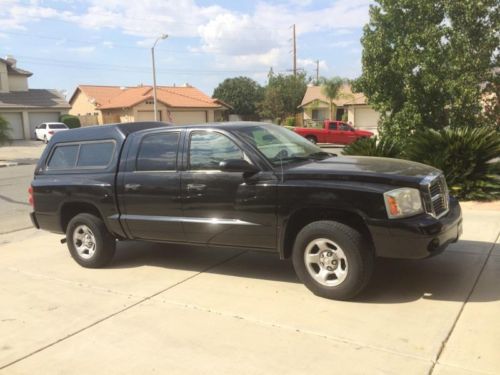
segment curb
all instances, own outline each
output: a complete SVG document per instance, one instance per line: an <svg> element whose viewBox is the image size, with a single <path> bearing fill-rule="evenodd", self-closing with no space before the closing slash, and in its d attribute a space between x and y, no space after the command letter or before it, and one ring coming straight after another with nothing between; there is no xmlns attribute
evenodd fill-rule
<svg viewBox="0 0 500 375"><path fill-rule="evenodd" d="M20 165L16 162L0 162L0 168L5 167L10 167Z"/></svg>

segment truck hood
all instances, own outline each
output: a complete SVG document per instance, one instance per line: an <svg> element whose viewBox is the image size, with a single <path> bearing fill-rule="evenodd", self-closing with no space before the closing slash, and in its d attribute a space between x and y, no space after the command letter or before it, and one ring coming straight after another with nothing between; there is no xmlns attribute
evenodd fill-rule
<svg viewBox="0 0 500 375"><path fill-rule="evenodd" d="M440 174L439 170L430 166L419 163L404 160L387 158L373 157L353 156L344 157L332 157L314 162L292 166L283 171L285 180L301 179L355 181L378 183L384 183L392 185L407 186L418 186L426 176Z"/></svg>

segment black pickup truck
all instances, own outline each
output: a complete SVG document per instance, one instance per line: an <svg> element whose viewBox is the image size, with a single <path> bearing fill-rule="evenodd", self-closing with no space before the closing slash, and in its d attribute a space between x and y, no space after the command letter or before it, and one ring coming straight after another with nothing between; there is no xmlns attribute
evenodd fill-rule
<svg viewBox="0 0 500 375"><path fill-rule="evenodd" d="M209 124L177 127L156 121L81 128L55 134L38 163L30 190L31 220L37 228L64 234L71 256L83 267L103 267L112 260L117 241L130 240L238 247L277 253L282 259L291 258L298 277L314 294L335 299L350 299L366 286L371 277L375 256L414 259L423 258L439 253L450 243L458 240L462 226L461 210L457 200L449 196L445 179L440 171L426 165L395 159L360 157L341 157L325 152L297 134L279 126L253 122Z"/></svg>

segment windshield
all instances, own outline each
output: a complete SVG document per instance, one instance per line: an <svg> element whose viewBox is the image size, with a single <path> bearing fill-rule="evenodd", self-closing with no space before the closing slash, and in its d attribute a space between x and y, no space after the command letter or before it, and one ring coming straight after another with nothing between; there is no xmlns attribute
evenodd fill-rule
<svg viewBox="0 0 500 375"><path fill-rule="evenodd" d="M234 129L234 133L240 136L253 145L275 166L282 164L304 161L314 159L314 160L321 159L332 156L332 154L325 152L301 136L286 128L274 125L256 125L244 127Z"/></svg>

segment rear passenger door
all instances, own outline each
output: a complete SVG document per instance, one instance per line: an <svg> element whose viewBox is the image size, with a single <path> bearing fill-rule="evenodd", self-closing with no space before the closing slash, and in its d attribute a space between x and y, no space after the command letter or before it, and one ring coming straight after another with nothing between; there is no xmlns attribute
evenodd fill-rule
<svg viewBox="0 0 500 375"><path fill-rule="evenodd" d="M119 173L118 180L119 190L118 190L120 205L122 212L121 218L132 238L140 239L177 242L185 239L182 225L178 218L182 216L180 194L180 173L178 169L178 160L179 148L182 132L177 130L175 131L151 132L144 134L137 134L133 140L127 153L125 170Z"/></svg>

